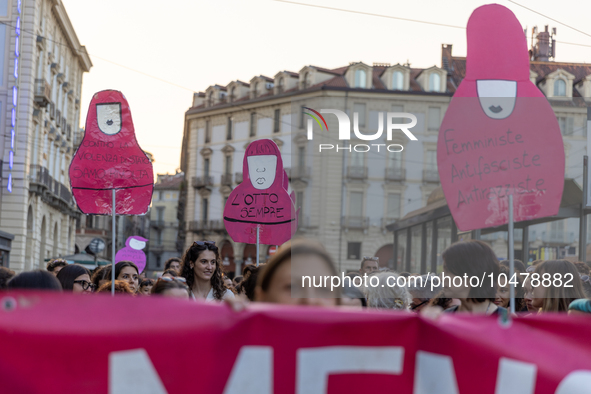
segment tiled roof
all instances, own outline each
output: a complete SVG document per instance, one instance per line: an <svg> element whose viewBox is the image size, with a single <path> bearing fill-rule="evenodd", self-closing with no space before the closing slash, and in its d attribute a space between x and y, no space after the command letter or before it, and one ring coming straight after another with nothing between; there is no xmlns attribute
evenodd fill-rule
<svg viewBox="0 0 591 394"><path fill-rule="evenodd" d="M538 83L547 77L547 75L559 69L561 69L575 76L574 83L576 84L582 80L582 79L591 74L591 64L577 63L565 63L532 61L534 62L530 62L530 69L538 74L536 81Z"/></svg>
<svg viewBox="0 0 591 394"><path fill-rule="evenodd" d="M334 77L314 85L302 90L297 87L284 91L278 95L287 95L296 93L299 91L311 91L326 88L346 89L351 88L346 81L345 74L350 66L345 66L333 69L328 69L311 65L309 66L321 72L334 75ZM372 67L373 72L372 77L373 88L368 90L388 90L381 78L388 67L380 65ZM407 93L419 92L423 94L430 93L424 91L417 82L416 79L424 69L412 68L410 75L410 89ZM247 95L239 99L234 100L233 103L237 103L268 98L275 96L272 91L254 98ZM461 79L456 84L448 82L448 89L451 93L455 92L455 88ZM464 63L456 65L455 68L465 70L465 58L456 58L463 60ZM294 77L299 77L299 74L291 71L282 71ZM206 108L204 104L189 109L189 111ZM219 103L208 108L215 108L218 106L227 105L232 103ZM269 81L274 81L271 78L262 75L258 76ZM453 73L450 77L454 78L456 77ZM250 85L239 81L246 86Z"/></svg>
<svg viewBox="0 0 591 394"><path fill-rule="evenodd" d="M422 87L420 86L416 80L420 74L423 70L424 69L421 69L411 68L409 85L409 89L412 91L417 91L415 92L423 91Z"/></svg>
<svg viewBox="0 0 591 394"><path fill-rule="evenodd" d="M325 81L311 87L312 88L321 86L340 87L344 88L348 87L348 85L344 77L342 76L335 76L335 77L327 81Z"/></svg>
<svg viewBox="0 0 591 394"><path fill-rule="evenodd" d="M337 75L344 75L348 66L346 66L332 70L320 67L312 66L310 66L321 72L326 73Z"/></svg>
<svg viewBox="0 0 591 394"><path fill-rule="evenodd" d="M180 189L180 186L184 179L183 174L171 175L164 175L158 174L158 183L155 184L154 188L158 190L176 190Z"/></svg>
<svg viewBox="0 0 591 394"><path fill-rule="evenodd" d="M386 89L386 87L380 78L380 77L383 73L385 69L384 67L376 66L372 68L373 73L372 78L372 83L375 89Z"/></svg>
<svg viewBox="0 0 591 394"><path fill-rule="evenodd" d="M578 84L582 79L591 74L591 64L581 63L568 63L554 62L530 61L530 69L537 74L536 85L545 80L548 75L560 69L574 75L574 85ZM452 57L451 70L448 71L450 78L457 87L465 76L466 70L466 57ZM571 107L581 107L587 105L577 89L573 86L573 96L572 100L556 99L549 98L550 103L554 106ZM451 81L448 80L448 88Z"/></svg>

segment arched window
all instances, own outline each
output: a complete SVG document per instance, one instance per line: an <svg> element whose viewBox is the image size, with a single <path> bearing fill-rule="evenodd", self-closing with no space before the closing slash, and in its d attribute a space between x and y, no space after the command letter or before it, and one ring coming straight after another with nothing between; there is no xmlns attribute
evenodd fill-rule
<svg viewBox="0 0 591 394"><path fill-rule="evenodd" d="M366 88L366 71L362 69L359 69L355 71L355 87L358 88Z"/></svg>
<svg viewBox="0 0 591 394"><path fill-rule="evenodd" d="M402 72L398 71L395 71L392 76L392 89L395 90L403 90L403 76Z"/></svg>
<svg viewBox="0 0 591 394"><path fill-rule="evenodd" d="M556 79L554 83L554 96L558 96L565 97L566 95L566 82L562 79Z"/></svg>
<svg viewBox="0 0 591 394"><path fill-rule="evenodd" d="M434 72L430 74L429 79L429 91L435 92L439 92L440 91L441 79L440 74Z"/></svg>

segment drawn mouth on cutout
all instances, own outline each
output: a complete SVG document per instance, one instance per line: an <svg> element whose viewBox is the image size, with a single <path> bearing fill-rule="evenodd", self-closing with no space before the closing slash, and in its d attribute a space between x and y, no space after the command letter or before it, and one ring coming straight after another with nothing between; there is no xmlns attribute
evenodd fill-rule
<svg viewBox="0 0 591 394"><path fill-rule="evenodd" d="M492 112L496 114L497 113L499 113L503 111L503 108L500 106L491 106L490 105L489 110Z"/></svg>
<svg viewBox="0 0 591 394"><path fill-rule="evenodd" d="M255 182L260 185L264 184L265 180L265 178L260 177L258 178L257 178Z"/></svg>
<svg viewBox="0 0 591 394"><path fill-rule="evenodd" d="M110 126L114 123L113 120L109 120L105 123L108 123L106 124Z"/></svg>

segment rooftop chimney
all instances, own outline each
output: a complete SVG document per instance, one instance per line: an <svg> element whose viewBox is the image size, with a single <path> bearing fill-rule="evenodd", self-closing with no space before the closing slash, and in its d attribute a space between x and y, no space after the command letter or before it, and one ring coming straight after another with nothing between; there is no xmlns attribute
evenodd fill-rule
<svg viewBox="0 0 591 394"><path fill-rule="evenodd" d="M452 65L452 45L450 44L442 44L442 56L441 67L449 72L454 71L451 69Z"/></svg>
<svg viewBox="0 0 591 394"><path fill-rule="evenodd" d="M552 28L552 33L549 32L549 26L545 25L544 31L538 33L538 28L535 26L532 30L532 42L530 51L531 55L531 60L536 61L548 62L552 58L553 61L555 57L555 50L556 42L554 38L556 32L556 28Z"/></svg>

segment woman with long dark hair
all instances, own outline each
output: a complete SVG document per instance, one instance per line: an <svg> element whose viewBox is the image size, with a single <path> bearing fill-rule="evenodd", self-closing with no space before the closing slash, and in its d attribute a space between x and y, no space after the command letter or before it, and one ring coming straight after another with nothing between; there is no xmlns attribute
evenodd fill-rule
<svg viewBox="0 0 591 394"><path fill-rule="evenodd" d="M582 283L575 265L569 261L565 260L548 260L536 266L535 272L531 276L530 281L532 288L532 306L539 309L540 312L567 312L569 307L570 303L577 299L585 298Z"/></svg>
<svg viewBox="0 0 591 394"><path fill-rule="evenodd" d="M443 282L446 297L460 299L461 305L446 309L446 312L466 312L474 314L482 314L486 315L506 313L508 309L495 305L498 278L500 269L498 261L493 251L487 243L477 240L470 240L455 243L450 246L442 253L443 263L443 271L447 277ZM484 283L473 283L473 278L485 278Z"/></svg>
<svg viewBox="0 0 591 394"><path fill-rule="evenodd" d="M129 287L133 294L137 293L139 289L139 270L133 262L129 261L121 261L115 264L115 279L121 281L127 282ZM110 281L112 276L112 272L111 270L112 266L109 266L105 269L104 278L106 281Z"/></svg>
<svg viewBox="0 0 591 394"><path fill-rule="evenodd" d="M32 270L34 271L21 272L8 281L7 286L7 290L16 289L26 289L43 290L62 291L61 285L58 279L50 272L42 270Z"/></svg>
<svg viewBox="0 0 591 394"><path fill-rule="evenodd" d="M234 298L234 294L225 287L220 264L219 250L214 241L197 241L186 251L182 259L181 276L185 278L188 287L190 291L191 298L196 299L203 299L207 301L218 301L230 298Z"/></svg>
<svg viewBox="0 0 591 394"><path fill-rule="evenodd" d="M76 293L91 293L95 290L94 285L91 281L89 271L83 266L76 264L69 264L61 269L56 276L58 280L59 280L64 291L70 291Z"/></svg>

